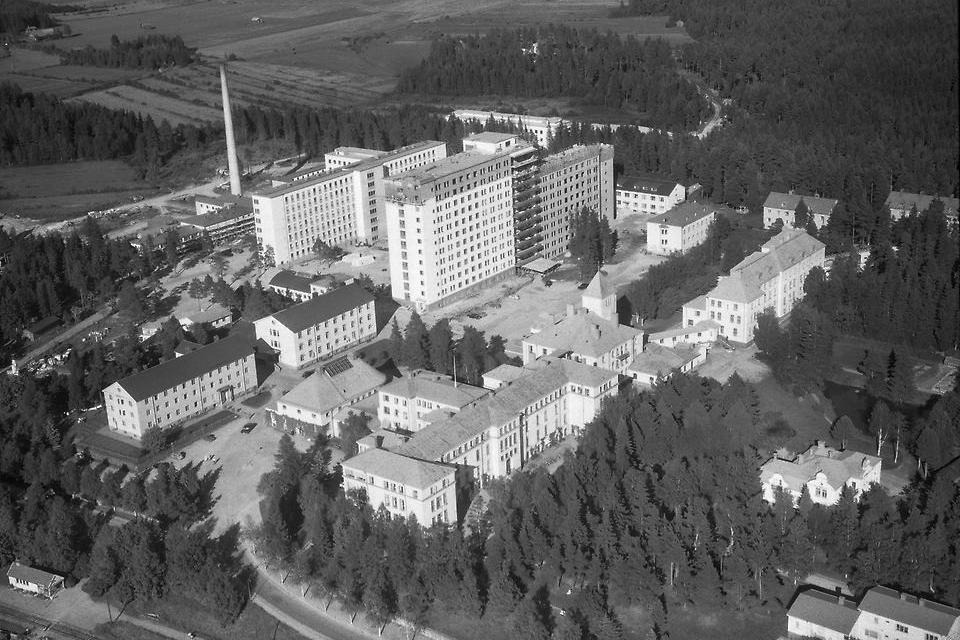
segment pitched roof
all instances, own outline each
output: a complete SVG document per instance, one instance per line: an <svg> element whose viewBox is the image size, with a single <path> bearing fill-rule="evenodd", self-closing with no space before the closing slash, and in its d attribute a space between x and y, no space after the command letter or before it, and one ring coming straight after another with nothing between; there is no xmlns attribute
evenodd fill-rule
<svg viewBox="0 0 960 640"><path fill-rule="evenodd" d="M269 280L268 285L274 287L293 290L308 294L311 293L310 284L316 280L316 277L312 277L289 270L280 270Z"/></svg>
<svg viewBox="0 0 960 640"><path fill-rule="evenodd" d="M874 466L880 463L880 458L851 450L841 451L816 443L792 460L773 458L761 466L761 482L766 482L775 474L781 475L791 490L800 491L805 484L822 472L831 486L840 489L852 478L861 478L866 466Z"/></svg>
<svg viewBox="0 0 960 640"><path fill-rule="evenodd" d="M381 392L410 400L418 398L457 408L463 407L488 393L486 389L462 383L455 384L449 376L421 370L415 370L404 376L395 378L382 388Z"/></svg>
<svg viewBox="0 0 960 640"><path fill-rule="evenodd" d="M685 202L677 205L665 212L654 216L647 221L647 224L659 224L663 225L684 227L696 221L711 215L719 213L723 208L719 206L708 203L696 202Z"/></svg>
<svg viewBox="0 0 960 640"><path fill-rule="evenodd" d="M605 298L611 295L615 295L616 291L609 284L606 278L606 274L602 271L598 270L587 287L583 292L582 297L591 297L601 299Z"/></svg>
<svg viewBox="0 0 960 640"><path fill-rule="evenodd" d="M642 336L642 332L631 327L607 320L589 312L580 311L575 314L564 317L561 321L523 339L523 341L561 351L569 351L592 358L599 358L623 344Z"/></svg>
<svg viewBox="0 0 960 640"><path fill-rule="evenodd" d="M839 200L809 195L773 192L770 192L764 203L765 207L795 211L801 199L803 200L809 210L810 214L831 215Z"/></svg>
<svg viewBox="0 0 960 640"><path fill-rule="evenodd" d="M497 389L466 407L448 419L435 422L414 434L409 441L397 448L395 452L423 459L436 460L448 452L476 437L492 426L505 424L516 418L532 404L569 383L595 387L618 377L618 373L564 359L545 357L537 360L525 366L526 375Z"/></svg>
<svg viewBox="0 0 960 640"><path fill-rule="evenodd" d="M885 202L886 206L891 209L901 209L908 212L915 206L918 212L922 212L928 209L934 200L938 199L942 201L944 206L944 212L946 215L956 217L960 203L960 199L952 197L944 197L931 195L897 191L891 191Z"/></svg>
<svg viewBox="0 0 960 640"><path fill-rule="evenodd" d="M741 302L749 302L762 295L762 285L774 278L780 273L797 264L807 257L825 248L824 244L800 229L784 228L781 232L769 240L757 251L748 256L730 270L730 275L720 277L716 288L709 293L708 297Z"/></svg>
<svg viewBox="0 0 960 640"><path fill-rule="evenodd" d="M695 359L699 354L699 350L694 347L679 345L675 347L667 347L654 343L649 343L642 352L636 356L628 367L628 371L634 371L638 373L653 374L658 377L669 374Z"/></svg>
<svg viewBox="0 0 960 640"><path fill-rule="evenodd" d="M811 589L799 593L786 614L790 617L812 622L818 625L846 635L850 633L859 616L859 612L854 602L846 598L841 599L834 595L815 589Z"/></svg>
<svg viewBox="0 0 960 640"><path fill-rule="evenodd" d="M188 381L223 365L254 355L253 343L249 338L239 335L231 335L187 354L164 362L158 365L120 380L116 383L137 401L153 396L174 386Z"/></svg>
<svg viewBox="0 0 960 640"><path fill-rule="evenodd" d="M298 332L342 314L350 310L374 301L374 296L357 283L352 283L275 313L271 317L291 331Z"/></svg>
<svg viewBox="0 0 960 640"><path fill-rule="evenodd" d="M518 366L507 364L503 364L483 374L484 379L488 378L502 382L512 381L516 380L524 375L524 369Z"/></svg>
<svg viewBox="0 0 960 640"><path fill-rule="evenodd" d="M56 583L65 580L62 576L21 564L15 561L10 566L7 573L8 577L12 577L28 583L49 587Z"/></svg>
<svg viewBox="0 0 960 640"><path fill-rule="evenodd" d="M623 176L617 180L616 189L642 192L651 194L667 196L678 186L682 186L675 181L650 175L636 175L632 176Z"/></svg>
<svg viewBox="0 0 960 640"><path fill-rule="evenodd" d="M861 611L890 618L905 625L918 628L931 633L945 636L960 617L960 609L912 596L886 587L876 586L866 592L859 605Z"/></svg>
<svg viewBox="0 0 960 640"><path fill-rule="evenodd" d="M334 361L338 366L332 367L328 365L302 381L281 398L281 402L294 405L312 412L322 413L344 405L380 386L386 380L386 376L360 359L344 357Z"/></svg>
<svg viewBox="0 0 960 640"><path fill-rule="evenodd" d="M650 341L659 340L669 338L676 336L687 335L704 331L715 330L719 328L720 324L713 320L707 319L699 322L691 326L679 326L663 331L649 334Z"/></svg>
<svg viewBox="0 0 960 640"><path fill-rule="evenodd" d="M392 481L408 486L424 490L445 478L454 476L455 471L454 467L405 456L382 449L374 448L368 450L342 462L343 468L371 474L376 476L388 478Z"/></svg>
<svg viewBox="0 0 960 640"><path fill-rule="evenodd" d="M210 322L219 320L225 317L232 317L232 311L218 303L214 303L202 310L183 315L179 320L188 320L194 324Z"/></svg>

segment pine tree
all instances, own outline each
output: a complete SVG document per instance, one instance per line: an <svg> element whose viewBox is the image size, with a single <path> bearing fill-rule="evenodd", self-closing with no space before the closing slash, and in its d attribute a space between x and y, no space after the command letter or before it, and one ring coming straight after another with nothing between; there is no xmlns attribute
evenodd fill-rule
<svg viewBox="0 0 960 640"><path fill-rule="evenodd" d="M430 365L430 357L431 353L427 328L418 313L414 310L404 330L402 353L402 359L405 365L412 369L428 369Z"/></svg>
<svg viewBox="0 0 960 640"><path fill-rule="evenodd" d="M444 374L451 372L452 368L453 337L448 319L441 319L430 328L428 340L430 347L430 368L434 371Z"/></svg>

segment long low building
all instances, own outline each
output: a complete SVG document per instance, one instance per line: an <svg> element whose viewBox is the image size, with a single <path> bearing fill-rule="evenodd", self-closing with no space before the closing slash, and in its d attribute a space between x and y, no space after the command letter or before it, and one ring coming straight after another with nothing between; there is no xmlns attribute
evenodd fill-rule
<svg viewBox="0 0 960 640"><path fill-rule="evenodd" d="M376 337L375 297L356 283L351 283L283 310L254 322L256 336L278 352L280 364L294 368L300 368Z"/></svg>
<svg viewBox="0 0 960 640"><path fill-rule="evenodd" d="M255 390L257 383L253 344L249 338L237 335L225 338L115 382L102 390L109 429L124 435L139 439L150 427L166 428L207 412Z"/></svg>
<svg viewBox="0 0 960 640"><path fill-rule="evenodd" d="M892 190L884 203L890 209L891 220L897 220L913 212L922 213L930 208L936 200L942 204L944 214L949 222L956 224L960 207L960 199L953 197L944 197L920 193L914 193Z"/></svg>

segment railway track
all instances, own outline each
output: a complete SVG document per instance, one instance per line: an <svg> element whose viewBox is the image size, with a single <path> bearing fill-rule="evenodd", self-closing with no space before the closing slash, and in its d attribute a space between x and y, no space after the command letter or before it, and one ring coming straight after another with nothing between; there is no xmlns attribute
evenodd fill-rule
<svg viewBox="0 0 960 640"><path fill-rule="evenodd" d="M90 631L60 622L53 622L44 618L9 606L4 604L0 604L0 616L31 631L27 637L40 639L45 637L51 640L103 640L99 636Z"/></svg>

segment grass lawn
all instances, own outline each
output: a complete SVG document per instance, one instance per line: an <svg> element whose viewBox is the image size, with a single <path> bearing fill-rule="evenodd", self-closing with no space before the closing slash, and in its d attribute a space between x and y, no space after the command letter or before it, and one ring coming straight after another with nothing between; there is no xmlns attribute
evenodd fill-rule
<svg viewBox="0 0 960 640"><path fill-rule="evenodd" d="M277 621L258 606L249 603L235 622L225 627L221 625L215 614L196 606L188 600L176 597L171 597L157 602L145 603L134 602L125 611L124 616L141 616L147 612L159 614L161 624L192 633L209 640L303 640L303 636ZM116 636L136 639L153 640L153 634L140 636Z"/></svg>
<svg viewBox="0 0 960 640"><path fill-rule="evenodd" d="M802 450L818 439L829 439L830 420L825 414L832 416L832 408L829 402L818 395L813 394L798 398L771 375L754 384L759 400L759 407L762 414L779 414L794 433L770 432L759 434L758 446L772 450L783 447L793 450Z"/></svg>
<svg viewBox="0 0 960 640"><path fill-rule="evenodd" d="M428 625L431 629L438 631L458 640L488 640L511 637L511 629L509 620L491 620L487 618L481 618L481 620L470 619L454 614L431 610Z"/></svg>

